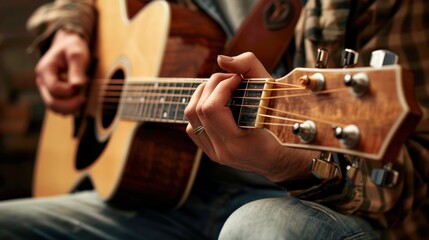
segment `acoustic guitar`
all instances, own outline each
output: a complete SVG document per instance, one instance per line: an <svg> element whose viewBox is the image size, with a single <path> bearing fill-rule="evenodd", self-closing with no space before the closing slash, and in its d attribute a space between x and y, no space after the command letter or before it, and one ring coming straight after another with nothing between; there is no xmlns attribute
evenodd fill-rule
<svg viewBox="0 0 429 240"><path fill-rule="evenodd" d="M194 91L215 69L216 56L221 52L225 38L219 26L202 13L181 8L163 1L152 1L130 18L126 1L98 0L99 20L95 45L96 64L92 80L88 90L88 100L81 113L76 116L62 116L47 109L39 145L35 172L34 193L36 197L68 193L74 189L84 177L89 177L101 198L116 206L144 205L162 208L178 207L186 200L197 172L202 154L185 133L186 120L184 110ZM283 146L345 153L381 161L397 154L397 148L414 128L418 121L420 112L413 93L413 84L407 73L398 65L379 68L318 69L298 68L280 79L244 79L230 101L230 106L239 127L250 128L263 128L271 133ZM193 21L180 21L189 17Z"/></svg>

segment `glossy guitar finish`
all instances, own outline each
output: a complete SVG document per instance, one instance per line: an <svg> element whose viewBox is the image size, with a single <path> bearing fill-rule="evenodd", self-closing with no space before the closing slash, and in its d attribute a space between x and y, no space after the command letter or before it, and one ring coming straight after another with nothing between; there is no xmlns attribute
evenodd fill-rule
<svg viewBox="0 0 429 240"><path fill-rule="evenodd" d="M88 97L88 102L77 126L73 116L62 116L48 110L45 116L44 123L39 145L34 180L34 193L36 197L68 193L74 189L84 177L89 176L96 190L103 199L117 206L128 207L139 204L169 208L179 206L187 197L197 170L201 153L185 133L185 124L152 124L120 118L121 108L118 95L113 96L113 103L104 100L106 89L116 85L114 78L125 78L126 83L138 82L135 77L208 77L215 69L216 57L223 48L225 36L222 30L207 16L199 12L190 10L162 1L155 1L147 5L140 11L128 11L136 13L131 20L127 14L127 5L139 5L132 1L98 0L97 5L99 22L95 47L96 67Z"/></svg>

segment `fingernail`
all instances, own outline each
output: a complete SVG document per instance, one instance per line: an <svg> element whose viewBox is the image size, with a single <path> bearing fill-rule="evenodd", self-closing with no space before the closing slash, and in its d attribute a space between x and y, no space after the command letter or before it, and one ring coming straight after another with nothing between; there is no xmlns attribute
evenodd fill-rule
<svg viewBox="0 0 429 240"><path fill-rule="evenodd" d="M218 55L219 60L225 61L227 62L231 62L235 59L234 58L229 56L223 55Z"/></svg>

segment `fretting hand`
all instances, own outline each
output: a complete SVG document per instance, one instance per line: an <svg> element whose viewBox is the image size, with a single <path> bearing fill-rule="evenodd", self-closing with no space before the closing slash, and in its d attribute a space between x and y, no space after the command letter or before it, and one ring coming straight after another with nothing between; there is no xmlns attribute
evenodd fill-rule
<svg viewBox="0 0 429 240"><path fill-rule="evenodd" d="M267 131L263 129L251 129L239 128L235 122L231 110L227 105L233 93L237 88L242 78L267 78L271 77L253 53L245 53L235 57L218 56L218 65L229 73L217 73L212 75L209 81L200 85L193 95L185 111L185 115L189 121L187 132L192 139L213 161L239 169L256 173L274 181L283 181L308 177L312 157L316 157L318 153L284 147Z"/></svg>

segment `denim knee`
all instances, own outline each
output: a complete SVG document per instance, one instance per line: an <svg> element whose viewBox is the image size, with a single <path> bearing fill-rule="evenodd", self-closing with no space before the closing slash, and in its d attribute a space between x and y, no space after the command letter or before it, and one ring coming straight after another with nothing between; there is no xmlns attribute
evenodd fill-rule
<svg viewBox="0 0 429 240"><path fill-rule="evenodd" d="M226 221L221 231L219 239L223 240L228 239L341 239L345 238L354 239L376 239L377 237L368 223L356 217L342 215L322 205L315 203L303 201L292 197L284 198L271 198L254 201L247 204L236 210Z"/></svg>

